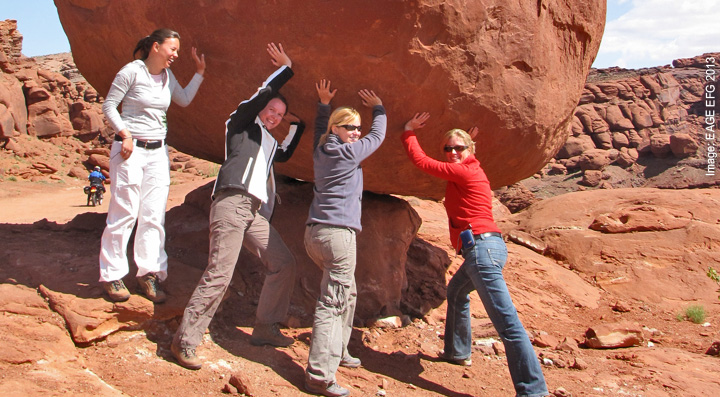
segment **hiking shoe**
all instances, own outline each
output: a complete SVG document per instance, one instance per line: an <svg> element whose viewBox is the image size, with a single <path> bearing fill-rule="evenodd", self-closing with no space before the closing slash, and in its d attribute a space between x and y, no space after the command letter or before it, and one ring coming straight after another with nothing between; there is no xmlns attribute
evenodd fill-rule
<svg viewBox="0 0 720 397"><path fill-rule="evenodd" d="M470 357L463 359L451 358L447 356L443 350L441 350L438 354L438 358L439 358L444 361L454 364L464 366L468 366L468 367L472 365L472 361Z"/></svg>
<svg viewBox="0 0 720 397"><path fill-rule="evenodd" d="M357 368L361 366L361 360L358 358L353 357L349 355L347 355L342 358L339 365L344 367L351 368Z"/></svg>
<svg viewBox="0 0 720 397"><path fill-rule="evenodd" d="M163 303L166 299L166 295L160 287L159 282L156 275L151 273L145 275L137 278L139 286L140 292L145 296L151 301L155 303Z"/></svg>
<svg viewBox="0 0 720 397"><path fill-rule="evenodd" d="M171 347L171 352L174 357L179 364L187 369L196 370L200 369L202 365L200 359L196 356L195 352L195 348L182 348L172 342Z"/></svg>
<svg viewBox="0 0 720 397"><path fill-rule="evenodd" d="M282 334L279 329L278 323L273 323L271 324L258 324L254 327L251 339L251 344L258 346L265 345L271 345L277 347L286 347L292 345L295 340Z"/></svg>
<svg viewBox="0 0 720 397"><path fill-rule="evenodd" d="M120 302L127 301L131 295L121 279L116 281L104 282L102 284L111 301L116 302Z"/></svg>
<svg viewBox="0 0 720 397"><path fill-rule="evenodd" d="M350 394L349 390L341 386L335 382L333 382L328 385L313 385L306 380L305 385L305 389L309 392L315 394L322 395L330 397L338 397L347 396Z"/></svg>

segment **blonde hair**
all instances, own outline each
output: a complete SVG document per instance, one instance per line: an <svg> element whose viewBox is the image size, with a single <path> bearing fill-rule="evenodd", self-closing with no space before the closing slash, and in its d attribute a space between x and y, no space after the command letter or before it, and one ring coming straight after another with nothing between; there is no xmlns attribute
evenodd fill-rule
<svg viewBox="0 0 720 397"><path fill-rule="evenodd" d="M321 146L325 144L333 126L345 125L348 124L357 118L359 121L360 117L359 112L353 108L347 107L339 107L333 111L329 119L327 128L325 133L321 136L319 142Z"/></svg>
<svg viewBox="0 0 720 397"><path fill-rule="evenodd" d="M456 129L449 130L449 131L445 133L443 140L443 145L444 147L452 137L456 137L460 138L463 142L465 146L467 146L470 153L475 154L475 144L470 135L465 131L461 129Z"/></svg>

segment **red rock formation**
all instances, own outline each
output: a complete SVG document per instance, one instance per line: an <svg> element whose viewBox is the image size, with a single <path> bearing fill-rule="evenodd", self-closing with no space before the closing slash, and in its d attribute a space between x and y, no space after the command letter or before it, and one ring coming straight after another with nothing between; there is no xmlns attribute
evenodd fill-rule
<svg viewBox="0 0 720 397"><path fill-rule="evenodd" d="M694 168L691 175L687 170L682 173L688 178L673 187L704 186L720 183L720 178L704 175L703 167L708 165L708 141L704 134L706 123L704 116L706 110L720 114L720 102L715 99L720 89L720 66L720 53L708 53L694 58L674 60L675 68L663 67L634 70L611 68L591 71L572 120L570 136L555 157L571 173L584 164L578 156L601 149L610 152L616 149L621 151L612 160L615 164L627 169L633 166L641 156L651 156L660 159L673 157ZM706 86L714 86L709 88L712 98L706 103ZM717 116L712 126L716 131L720 125ZM597 174L583 179L596 181ZM547 166L543 173L550 173L552 166ZM708 70L713 71L708 78Z"/></svg>
<svg viewBox="0 0 720 397"><path fill-rule="evenodd" d="M572 269L595 281L599 287L619 298L657 303L672 308L680 300L696 299L717 300L716 285L705 275L708 266L717 266L716 254L720 246L720 227L715 209L720 196L720 189L669 190L636 188L629 189L596 190L566 194L541 201L501 222L503 230L519 229L540 239L547 245L547 254L562 261ZM683 277L672 276L681 270Z"/></svg>
<svg viewBox="0 0 720 397"><path fill-rule="evenodd" d="M472 1L345 1L337 4L316 0L301 3L255 1L242 3L224 0L189 5L182 1L136 0L113 2L105 0L57 0L56 5L79 70L101 94L105 93L118 70L131 59L131 52L138 40L158 27L174 27L182 36L181 58L172 68L181 81L187 82L194 69L189 47L196 46L208 57L207 78L193 104L187 110L172 106L169 112L170 142L184 152L219 162L224 156L224 122L239 102L250 95L273 68L264 49L268 41L282 42L293 60L297 75L284 90L293 112L312 125L317 99L313 83L322 78L330 79L339 90L333 105L361 106L356 91L370 87L380 95L389 112L389 136L382 148L365 163L365 188L379 193L396 193L442 197L445 184L418 171L409 164L397 140L405 121L418 111L428 111L433 115L420 140L431 155L439 157L441 134L453 127L469 128L475 124L481 128L478 151L493 186L500 187L532 175L546 163L564 143L572 109L577 104L585 78L599 45L605 17L605 0L533 3L508 3L500 0ZM277 168L284 174L306 180L312 180L311 139L304 139L292 161ZM364 124L368 125L369 111L363 110Z"/></svg>
<svg viewBox="0 0 720 397"><path fill-rule="evenodd" d="M363 321L382 315L400 315L401 301L405 309L417 315L424 315L430 309L440 304L444 298L444 273L449 263L446 254L438 248L415 241L415 235L422 221L406 201L391 197L366 193L363 199L362 231L357 238L357 260L356 277L358 288L358 304L355 317ZM278 180L278 193L281 199L275 210L272 223L295 256L297 263L297 279L292 302L297 311L293 314L306 325L310 323L319 291L322 272L306 254L303 239L308 208L312 197L312 184ZM202 221L181 219L177 227L173 226L177 220L169 219L166 229L176 229L175 237L168 241L168 250L191 246L196 247L194 257L186 257L187 263L195 263L204 269L207 262L207 215L209 211L212 182L188 195L185 202L203 210ZM257 258L243 249L236 270L235 287L244 295L254 296L259 293L262 285L262 265ZM201 233L184 230L191 223L203 228ZM435 306L422 307L428 302Z"/></svg>

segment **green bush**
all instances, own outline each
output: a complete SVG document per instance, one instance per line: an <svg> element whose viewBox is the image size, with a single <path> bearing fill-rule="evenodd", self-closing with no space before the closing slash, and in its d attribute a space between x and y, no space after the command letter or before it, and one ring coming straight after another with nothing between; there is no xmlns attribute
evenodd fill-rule
<svg viewBox="0 0 720 397"><path fill-rule="evenodd" d="M691 321L696 324L700 324L704 322L706 317L706 314L703 306L699 305L693 305L686 308L685 312L685 316Z"/></svg>
<svg viewBox="0 0 720 397"><path fill-rule="evenodd" d="M707 272L707 276L717 283L719 286L720 284L720 275L713 267L709 267ZM718 295L718 299L720 300L720 295Z"/></svg>

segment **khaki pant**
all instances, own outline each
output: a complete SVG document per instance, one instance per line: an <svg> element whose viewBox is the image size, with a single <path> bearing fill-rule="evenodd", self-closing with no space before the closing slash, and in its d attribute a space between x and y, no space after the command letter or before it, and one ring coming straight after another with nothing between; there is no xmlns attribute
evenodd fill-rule
<svg viewBox="0 0 720 397"><path fill-rule="evenodd" d="M203 335L216 311L230 283L242 246L260 258L266 269L266 276L260 296L256 316L256 323L269 324L283 321L286 317L295 280L296 263L294 257L277 232L258 211L260 204L259 200L234 189L227 189L218 193L212 204L210 214L210 248L208 265L185 310L182 321L175 335L175 343L182 348L194 348L201 343Z"/></svg>
<svg viewBox="0 0 720 397"><path fill-rule="evenodd" d="M356 255L356 234L353 229L320 224L313 224L306 227L304 239L306 250L310 257L323 271L320 296L315 309L311 343L306 374L308 383L326 385L335 381L335 374L343 356L348 355L347 348L352 330L357 295L355 279Z"/></svg>

